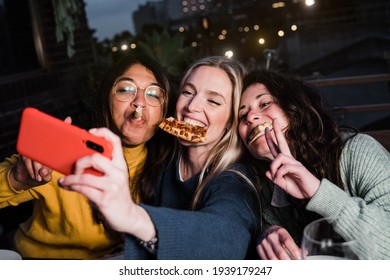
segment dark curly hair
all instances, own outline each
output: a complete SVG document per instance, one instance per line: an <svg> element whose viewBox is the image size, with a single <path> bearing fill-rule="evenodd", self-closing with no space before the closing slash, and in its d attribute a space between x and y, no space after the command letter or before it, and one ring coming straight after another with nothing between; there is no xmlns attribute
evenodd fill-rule
<svg viewBox="0 0 390 280"><path fill-rule="evenodd" d="M285 136L290 148L292 155L299 161L312 173L319 179L326 178L342 188L344 188L340 175L339 164L338 165L345 142L341 136L342 130L349 130L353 128L342 127L331 117L327 108L315 89L300 79L291 75L274 72L266 70L259 70L252 72L245 77L243 90L254 84L263 84L268 90L285 114L289 122L289 125L285 132Z"/></svg>

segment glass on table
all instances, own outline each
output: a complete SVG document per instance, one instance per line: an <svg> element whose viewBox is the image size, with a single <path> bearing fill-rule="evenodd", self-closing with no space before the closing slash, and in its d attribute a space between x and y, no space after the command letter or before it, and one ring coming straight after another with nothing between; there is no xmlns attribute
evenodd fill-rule
<svg viewBox="0 0 390 280"><path fill-rule="evenodd" d="M334 229L332 220L327 218L323 218L314 221L307 225L304 230L301 249L302 249L302 259L307 260L347 260L370 259L374 259L376 254L375 247L371 234L366 230L362 229L355 239L346 240L339 234Z"/></svg>
<svg viewBox="0 0 390 280"><path fill-rule="evenodd" d="M22 259L21 255L14 251L5 249L0 249L0 260L22 260Z"/></svg>

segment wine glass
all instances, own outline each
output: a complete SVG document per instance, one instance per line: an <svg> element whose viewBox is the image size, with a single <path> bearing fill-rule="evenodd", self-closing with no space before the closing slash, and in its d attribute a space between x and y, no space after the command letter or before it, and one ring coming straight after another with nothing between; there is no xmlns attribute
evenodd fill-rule
<svg viewBox="0 0 390 280"><path fill-rule="evenodd" d="M332 225L332 220L326 218L322 218L312 222L305 227L303 235L301 251L302 251L302 259L311 260L355 260L359 259L357 252L358 244L358 240L344 240L334 229Z"/></svg>

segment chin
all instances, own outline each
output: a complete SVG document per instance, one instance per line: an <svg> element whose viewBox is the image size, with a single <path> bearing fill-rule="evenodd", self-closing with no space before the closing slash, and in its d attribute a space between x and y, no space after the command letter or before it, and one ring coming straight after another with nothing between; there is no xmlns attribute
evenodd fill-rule
<svg viewBox="0 0 390 280"><path fill-rule="evenodd" d="M256 145L254 148L253 144L249 149L252 155L256 158L260 160L272 161L274 159L268 148L267 149L263 149L263 148Z"/></svg>
<svg viewBox="0 0 390 280"><path fill-rule="evenodd" d="M194 142L187 141L179 137L177 137L178 142L183 146L188 146L186 147L190 146L194 146L194 144L196 144L195 145L199 143L192 143Z"/></svg>
<svg viewBox="0 0 390 280"><path fill-rule="evenodd" d="M145 135L140 135L136 133L132 134L127 133L125 134L126 138L125 142L123 143L129 146L137 146L144 143L150 139L146 138L145 139Z"/></svg>

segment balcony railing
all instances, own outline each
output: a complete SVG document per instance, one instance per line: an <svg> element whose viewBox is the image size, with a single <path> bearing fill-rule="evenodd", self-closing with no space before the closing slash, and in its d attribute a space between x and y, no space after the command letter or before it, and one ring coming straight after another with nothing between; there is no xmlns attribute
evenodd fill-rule
<svg viewBox="0 0 390 280"><path fill-rule="evenodd" d="M325 87L330 87L346 85L361 84L384 82L388 81L390 84L390 74L377 74L373 75L357 76L338 78L324 79L318 80L314 80L306 81L310 84L318 88ZM390 111L390 103L382 103L378 104L356 105L347 106L343 106L342 108L344 112L352 113L373 112Z"/></svg>
<svg viewBox="0 0 390 280"><path fill-rule="evenodd" d="M325 87L343 86L347 85L360 84L365 84L383 82L388 82L389 84L387 87L389 90L390 86L390 74L378 74L374 75L369 75L340 78L313 80L307 82L318 88ZM343 106L341 111L336 110L336 115L338 112L345 113L366 113L385 112L389 112L390 116L390 103L382 103L378 104L357 105L349 106ZM389 152L390 150L390 130L387 125L385 129L365 131L363 133L370 135L380 142Z"/></svg>

